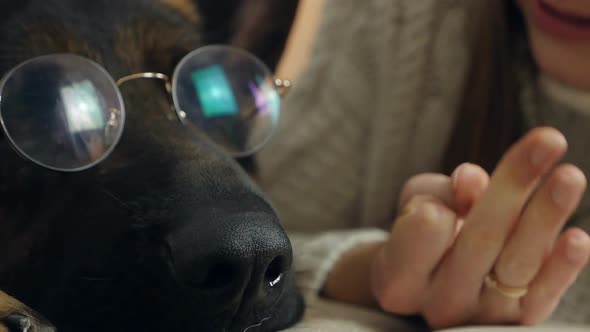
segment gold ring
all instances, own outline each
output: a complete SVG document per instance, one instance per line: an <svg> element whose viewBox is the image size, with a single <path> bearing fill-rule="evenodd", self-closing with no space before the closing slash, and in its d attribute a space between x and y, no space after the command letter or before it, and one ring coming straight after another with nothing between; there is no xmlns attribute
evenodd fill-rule
<svg viewBox="0 0 590 332"><path fill-rule="evenodd" d="M485 277L484 281L486 286L495 290L502 295L508 298L513 299L519 299L525 296L528 291L528 287L513 287L507 286L503 284L497 280L494 274L490 273Z"/></svg>

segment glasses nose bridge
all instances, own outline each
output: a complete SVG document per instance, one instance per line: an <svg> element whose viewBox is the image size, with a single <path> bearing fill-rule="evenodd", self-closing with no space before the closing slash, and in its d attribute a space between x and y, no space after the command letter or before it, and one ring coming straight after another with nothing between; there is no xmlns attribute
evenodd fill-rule
<svg viewBox="0 0 590 332"><path fill-rule="evenodd" d="M163 81L165 85L166 91L170 94L172 94L172 83L170 77L166 74L154 72L141 72L143 73L138 73L125 76L117 80L117 86L121 87L124 84L130 81L140 79L157 79Z"/></svg>
<svg viewBox="0 0 590 332"><path fill-rule="evenodd" d="M182 114L178 114L175 105L174 107L172 88L172 82L169 76L165 74L161 73L153 72L144 72L140 73L137 73L125 76L117 80L116 83L119 88L124 84L134 80L143 79L154 79L164 81L165 89L169 96L171 101L170 105L170 109L171 113L167 112L167 116L170 120L174 120L175 116L171 114L176 114L176 116L181 118L180 120L182 121Z"/></svg>

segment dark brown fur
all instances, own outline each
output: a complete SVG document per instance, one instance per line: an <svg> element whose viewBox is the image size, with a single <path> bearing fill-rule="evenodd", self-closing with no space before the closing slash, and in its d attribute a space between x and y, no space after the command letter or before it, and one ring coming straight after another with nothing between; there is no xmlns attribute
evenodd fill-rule
<svg viewBox="0 0 590 332"><path fill-rule="evenodd" d="M112 156L91 170L69 174L46 170L22 158L10 146L4 136L0 136L0 289L10 295L0 292L0 320L17 315L34 318L36 332L50 326L34 310L65 332L122 331L241 331L264 320L260 328L247 331L279 329L295 322L301 313L301 300L293 284L290 262L290 248L271 206L234 160L209 142L202 133L182 127L170 109L170 99L159 81L133 81L121 88L128 114L124 137ZM0 75L24 61L44 54L73 53L100 63L114 79L137 72L160 72L170 76L179 60L194 49L212 43L235 43L254 52L272 68L278 62L298 1L222 0L212 1L100 0L26 0L0 5ZM258 288L265 280L251 280L242 285L236 299L202 288L202 284L185 285L184 275L170 276L167 269L185 269L176 255L196 257L196 271L185 272L201 282L242 282L234 279L250 275L255 277L261 268L286 270L285 284L280 293ZM212 262L199 260L202 255L231 260L241 257L251 260L247 265L213 267ZM177 248L172 245L192 233L201 240ZM256 257L242 251L249 247L258 248ZM231 248L231 241L244 243L243 247ZM223 308L214 309L220 301L226 301ZM242 163L252 165L251 158ZM199 275L208 270L212 275ZM228 250L235 250L227 259Z"/></svg>

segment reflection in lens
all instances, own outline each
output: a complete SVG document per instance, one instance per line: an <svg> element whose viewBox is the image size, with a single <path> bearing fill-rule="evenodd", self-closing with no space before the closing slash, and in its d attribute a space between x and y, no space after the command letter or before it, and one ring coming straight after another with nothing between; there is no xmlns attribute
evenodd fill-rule
<svg viewBox="0 0 590 332"><path fill-rule="evenodd" d="M269 139L278 123L280 111L280 97L274 84L274 80L268 68L251 54L241 50L225 46L210 46L198 50L190 54L182 60L175 72L173 80L173 92L175 105L182 119L208 135L216 143L235 156L243 156L253 153Z"/></svg>
<svg viewBox="0 0 590 332"><path fill-rule="evenodd" d="M196 93L203 110L203 115L208 119L225 116L232 116L237 115L239 111L237 102L224 71L223 66L215 65L197 70L192 73L192 78Z"/></svg>
<svg viewBox="0 0 590 332"><path fill-rule="evenodd" d="M92 83L85 79L84 81L66 86L60 89L61 98L62 98L68 125L70 133L78 133L100 129L104 126L105 121L102 116L102 106L96 91Z"/></svg>
<svg viewBox="0 0 590 332"><path fill-rule="evenodd" d="M81 57L63 54L38 57L22 64L9 73L2 81L0 88L1 101L0 106L0 116L5 132L16 149L26 157L43 166L59 171L76 171L89 168L107 157L114 148L122 133L124 122L124 105L115 83L105 70L98 65Z"/></svg>

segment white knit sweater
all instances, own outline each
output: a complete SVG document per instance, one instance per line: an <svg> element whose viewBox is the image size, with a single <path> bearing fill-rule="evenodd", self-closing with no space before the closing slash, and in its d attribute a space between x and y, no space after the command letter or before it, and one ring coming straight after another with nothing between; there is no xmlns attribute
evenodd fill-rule
<svg viewBox="0 0 590 332"><path fill-rule="evenodd" d="M259 154L261 184L273 200L294 242L296 269L300 286L306 291L308 303L312 305L330 269L343 252L360 243L385 239L396 212L398 196L405 181L414 174L425 172L440 172L441 162L455 117L464 74L467 52L464 33L465 0L327 0L322 23L310 63L287 98L280 129L272 142ZM553 121L570 139L572 160L584 157L585 144L590 144L590 136L582 128L590 122L571 107L564 107L562 114L553 119L559 103L549 100L533 81L530 88L524 93L528 110L537 102L548 107L542 118L535 110L527 114L531 126ZM586 275L570 293L556 317L570 321L590 322L590 274ZM590 159L579 166L590 174ZM590 110L587 100L578 107ZM571 123L578 123L571 138Z"/></svg>

